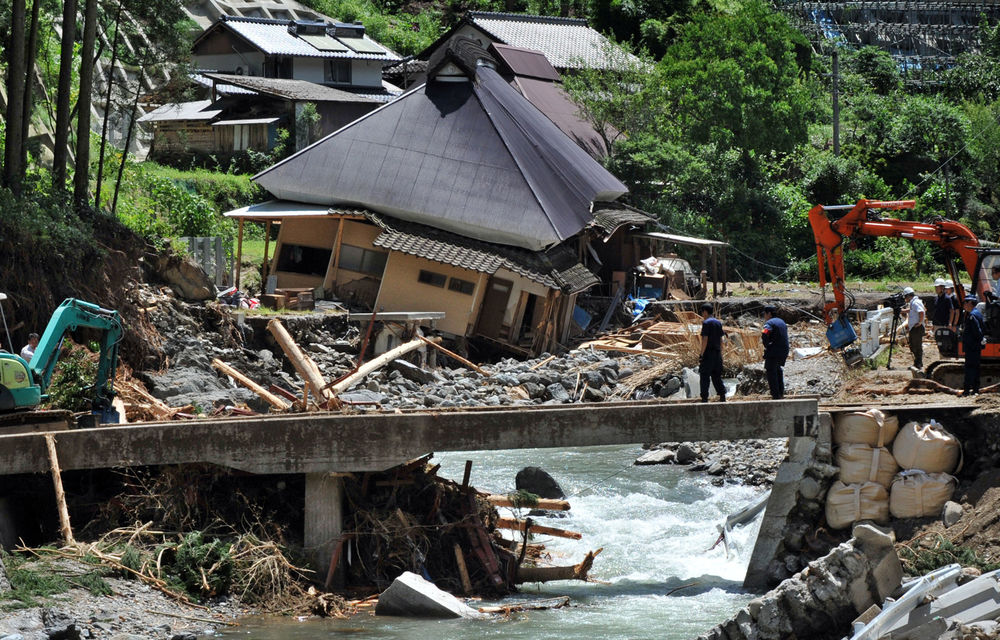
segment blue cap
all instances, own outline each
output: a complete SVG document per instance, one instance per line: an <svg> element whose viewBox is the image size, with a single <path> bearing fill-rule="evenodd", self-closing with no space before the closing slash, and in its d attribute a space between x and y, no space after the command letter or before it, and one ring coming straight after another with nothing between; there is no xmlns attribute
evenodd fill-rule
<svg viewBox="0 0 1000 640"><path fill-rule="evenodd" d="M970 294L965 297L964 301L967 302L971 302L978 303L978 297L974 295Z"/></svg>

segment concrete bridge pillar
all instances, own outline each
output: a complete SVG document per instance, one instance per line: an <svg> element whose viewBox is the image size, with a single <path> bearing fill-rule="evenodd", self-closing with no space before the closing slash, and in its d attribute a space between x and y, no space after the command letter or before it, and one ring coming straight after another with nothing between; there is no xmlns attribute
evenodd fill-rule
<svg viewBox="0 0 1000 640"><path fill-rule="evenodd" d="M312 564L311 568L316 572L316 581L323 582L326 578L332 555L343 530L343 504L344 492L341 478L331 473L307 473L305 487L304 530L303 546L305 551L310 554Z"/></svg>

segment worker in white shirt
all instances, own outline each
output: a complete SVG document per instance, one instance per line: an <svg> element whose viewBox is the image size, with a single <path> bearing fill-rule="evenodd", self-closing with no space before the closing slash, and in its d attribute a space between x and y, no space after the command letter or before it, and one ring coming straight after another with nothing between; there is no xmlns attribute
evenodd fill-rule
<svg viewBox="0 0 1000 640"><path fill-rule="evenodd" d="M905 287L902 294L909 305L907 320L907 327L910 350L913 356L914 367L923 370L923 347L922 343L925 332L925 308L923 303L911 287Z"/></svg>
<svg viewBox="0 0 1000 640"><path fill-rule="evenodd" d="M30 333L28 339L28 343L24 346L20 352L20 357L30 363L40 339L38 333Z"/></svg>
<svg viewBox="0 0 1000 640"><path fill-rule="evenodd" d="M995 264L991 269L991 276L994 281L993 289L993 293L994 301L1000 301L1000 264Z"/></svg>

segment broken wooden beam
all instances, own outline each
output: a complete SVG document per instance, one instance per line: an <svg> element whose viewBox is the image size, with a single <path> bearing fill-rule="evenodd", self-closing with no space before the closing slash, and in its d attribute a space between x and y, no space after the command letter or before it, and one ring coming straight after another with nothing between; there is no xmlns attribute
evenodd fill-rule
<svg viewBox="0 0 1000 640"><path fill-rule="evenodd" d="M277 396L267 390L231 366L223 362L219 358L212 359L212 366L226 375L233 378L236 382L251 390L273 407L281 411L287 411L292 405L284 399Z"/></svg>
<svg viewBox="0 0 1000 640"><path fill-rule="evenodd" d="M357 371L334 384L329 386L329 391L338 394L346 390L372 372L381 368L399 357L424 346L425 342L440 342L440 337L430 338L420 338L410 341L375 358L359 367Z"/></svg>
<svg viewBox="0 0 1000 640"><path fill-rule="evenodd" d="M522 508L527 508L552 511L567 511L571 509L570 504L567 500L555 499L538 498L534 501L526 501L522 502L508 495L496 494L486 495L486 500L493 506L501 507Z"/></svg>
<svg viewBox="0 0 1000 640"><path fill-rule="evenodd" d="M546 535L571 539L582 539L582 534L578 532L539 525L532 522L530 529L531 533L535 534ZM524 533L527 521L513 518L500 518L494 523L498 529L505 529L518 531Z"/></svg>
<svg viewBox="0 0 1000 640"><path fill-rule="evenodd" d="M546 582L558 580L587 580L589 571L592 567L594 559L604 548L600 548L588 553L582 562L571 566L537 567L518 567L515 584L534 582Z"/></svg>
<svg viewBox="0 0 1000 640"><path fill-rule="evenodd" d="M432 340L419 335L415 338L436 349L470 369L488 378L491 374L472 362L448 349Z"/></svg>
<svg viewBox="0 0 1000 640"><path fill-rule="evenodd" d="M315 394L322 394L317 398L323 406L335 401L335 393L326 389L326 383L314 362L299 347L282 323L275 318L268 322L267 327L293 365L300 378L307 383Z"/></svg>
<svg viewBox="0 0 1000 640"><path fill-rule="evenodd" d="M567 606L570 602L570 596L561 596L559 597L514 605L498 606L487 606L478 608L479 613L504 614L534 610L558 609Z"/></svg>

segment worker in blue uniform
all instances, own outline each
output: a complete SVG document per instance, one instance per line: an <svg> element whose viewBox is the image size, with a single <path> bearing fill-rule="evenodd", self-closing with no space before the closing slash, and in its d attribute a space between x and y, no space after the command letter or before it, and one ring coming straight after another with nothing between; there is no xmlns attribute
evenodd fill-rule
<svg viewBox="0 0 1000 640"><path fill-rule="evenodd" d="M703 320L701 335L701 352L699 369L701 402L708 402L710 380L721 401L725 402L725 389L722 379L723 362L722 357L722 341L724 337L724 333L721 321L714 317L714 308L712 304L706 302L701 305L701 313Z"/></svg>
<svg viewBox="0 0 1000 640"><path fill-rule="evenodd" d="M784 397L784 391L783 368L789 354L789 343L786 323L778 317L776 307L769 305L764 308L764 315L765 323L762 330L762 340L764 347L764 366L770 392L772 399L780 399Z"/></svg>
<svg viewBox="0 0 1000 640"><path fill-rule="evenodd" d="M985 333L985 321L983 315L976 307L978 300L975 295L966 295L964 302L966 317L962 338L962 342L965 355L964 380L962 396L974 395L979 393L980 381L980 371L981 353L984 345Z"/></svg>

